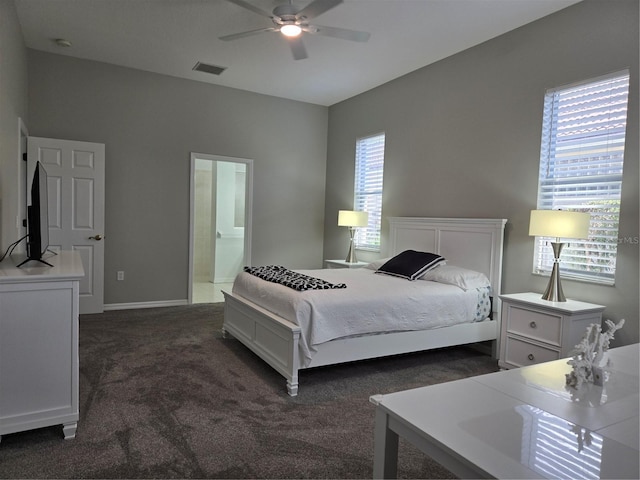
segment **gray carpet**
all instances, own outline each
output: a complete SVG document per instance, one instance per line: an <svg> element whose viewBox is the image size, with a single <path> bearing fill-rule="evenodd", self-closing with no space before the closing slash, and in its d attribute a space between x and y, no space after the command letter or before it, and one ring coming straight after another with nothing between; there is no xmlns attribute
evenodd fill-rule
<svg viewBox="0 0 640 480"><path fill-rule="evenodd" d="M221 338L223 303L112 312L80 317L80 419L76 440L63 441L60 426L4 435L0 444L0 478L372 478L374 407L368 401L370 396L496 371L496 361L471 349L462 347L302 371L298 398L288 397L284 379L236 340ZM399 459L399 476L405 478L451 478L451 474L409 444L401 440Z"/></svg>

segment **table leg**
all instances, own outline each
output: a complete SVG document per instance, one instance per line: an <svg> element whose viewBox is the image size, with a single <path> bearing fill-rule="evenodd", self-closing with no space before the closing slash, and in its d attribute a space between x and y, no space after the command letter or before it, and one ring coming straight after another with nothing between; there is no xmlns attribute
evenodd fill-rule
<svg viewBox="0 0 640 480"><path fill-rule="evenodd" d="M389 415L377 406L376 411L374 433L374 455L373 478L378 479L382 478L389 479L397 478L398 440L398 435L389 428Z"/></svg>

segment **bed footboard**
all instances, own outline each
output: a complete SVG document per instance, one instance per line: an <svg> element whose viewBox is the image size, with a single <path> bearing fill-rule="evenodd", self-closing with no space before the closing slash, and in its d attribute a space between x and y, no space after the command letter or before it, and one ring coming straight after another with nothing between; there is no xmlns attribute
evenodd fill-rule
<svg viewBox="0 0 640 480"><path fill-rule="evenodd" d="M301 332L300 327L281 318L251 302L239 296L223 291L225 300L224 319L222 330L224 337L228 333L249 348L279 373L286 378L288 394L296 397L298 390L298 373L300 366L298 344Z"/></svg>

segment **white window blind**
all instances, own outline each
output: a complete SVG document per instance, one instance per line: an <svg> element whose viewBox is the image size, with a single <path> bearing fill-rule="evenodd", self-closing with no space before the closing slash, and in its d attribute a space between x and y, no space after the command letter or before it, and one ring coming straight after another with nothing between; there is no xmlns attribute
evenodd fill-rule
<svg viewBox="0 0 640 480"><path fill-rule="evenodd" d="M358 139L356 143L355 179L354 196L354 210L368 212L368 227L356 229L354 240L356 248L375 251L380 251L380 241L382 206L383 177L385 133L375 135Z"/></svg>
<svg viewBox="0 0 640 480"><path fill-rule="evenodd" d="M562 276L613 284L615 276L619 215L624 156L629 80L628 71L570 86L551 90L546 93L544 107L537 209L555 209L588 212L592 215L588 240L573 240L564 248L561 258ZM556 240L538 237L534 251L534 273L546 273L551 271L553 260L552 250L547 243Z"/></svg>

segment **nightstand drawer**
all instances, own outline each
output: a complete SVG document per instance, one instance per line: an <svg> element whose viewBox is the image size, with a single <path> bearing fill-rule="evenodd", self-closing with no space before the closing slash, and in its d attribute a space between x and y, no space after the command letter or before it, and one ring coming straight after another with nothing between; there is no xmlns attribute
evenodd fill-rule
<svg viewBox="0 0 640 480"><path fill-rule="evenodd" d="M508 332L517 334L557 346L561 346L562 326L562 316L521 308L515 305L508 306L510 310L508 318L509 323L507 327Z"/></svg>
<svg viewBox="0 0 640 480"><path fill-rule="evenodd" d="M526 342L516 338L511 337L507 337L506 342L506 362L519 367L556 360L560 358L559 352Z"/></svg>

